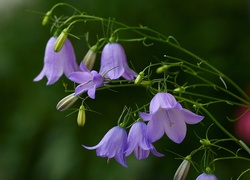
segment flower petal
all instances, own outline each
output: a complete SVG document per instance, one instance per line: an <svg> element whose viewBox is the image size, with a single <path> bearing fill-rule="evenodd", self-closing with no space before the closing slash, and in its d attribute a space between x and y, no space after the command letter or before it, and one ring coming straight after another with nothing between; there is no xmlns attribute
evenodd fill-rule
<svg viewBox="0 0 250 180"><path fill-rule="evenodd" d="M147 134L150 142L154 142L160 139L164 134L164 126L162 121L163 120L159 118L157 114L158 114L158 113L154 115L152 119L148 122L147 127Z"/></svg>
<svg viewBox="0 0 250 180"><path fill-rule="evenodd" d="M166 111L166 114L162 113L161 115L163 116L160 118L165 119L166 117L166 120L164 122L164 126L166 135L173 141L177 143L181 143L185 137L186 135L186 125L184 121L183 122L183 117L179 110L173 109Z"/></svg>
<svg viewBox="0 0 250 180"><path fill-rule="evenodd" d="M183 120L188 124L195 124L200 122L200 121L204 119L204 116L201 116L194 113L186 109L182 109L181 111L182 117L183 115Z"/></svg>
<svg viewBox="0 0 250 180"><path fill-rule="evenodd" d="M62 53L61 56L63 62L64 62L63 66L64 70L64 74L67 76L73 72L78 71L79 71L79 68L77 63L76 60L74 49L72 44L69 39L66 39L66 40L63 47L60 52Z"/></svg>
<svg viewBox="0 0 250 180"><path fill-rule="evenodd" d="M140 116L144 121L148 121L152 119L152 114L144 113L145 112L140 112Z"/></svg>
<svg viewBox="0 0 250 180"><path fill-rule="evenodd" d="M91 74L86 72L82 72L78 71L79 72L74 72L69 75L68 78L72 81L77 83L80 84L88 82L92 80L92 76Z"/></svg>
<svg viewBox="0 0 250 180"><path fill-rule="evenodd" d="M77 86L75 90L75 96L76 96L89 90L90 88L91 90L94 86L93 82L85 82L87 83L83 83ZM92 94L91 95L92 97Z"/></svg>
<svg viewBox="0 0 250 180"><path fill-rule="evenodd" d="M177 106L179 106L178 103L174 97L175 96L173 96L169 93L157 93L152 99L150 103L150 113L155 113L159 108L166 109L164 110L174 108Z"/></svg>

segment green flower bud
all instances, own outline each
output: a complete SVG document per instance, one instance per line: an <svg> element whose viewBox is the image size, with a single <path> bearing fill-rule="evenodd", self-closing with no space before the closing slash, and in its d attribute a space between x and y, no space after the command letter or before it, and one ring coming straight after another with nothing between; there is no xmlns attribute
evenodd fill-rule
<svg viewBox="0 0 250 180"><path fill-rule="evenodd" d="M181 93L185 92L185 87L179 87L177 88L176 88L172 91L175 93Z"/></svg>
<svg viewBox="0 0 250 180"><path fill-rule="evenodd" d="M85 56L83 60L83 62L87 68L91 71L93 68L96 58L96 53L97 55L96 50L96 46L93 46L93 47L89 49L89 50Z"/></svg>
<svg viewBox="0 0 250 180"><path fill-rule="evenodd" d="M44 26L47 24L52 13L52 11L48 11L45 15L43 19L42 24Z"/></svg>
<svg viewBox="0 0 250 180"><path fill-rule="evenodd" d="M211 142L207 139L204 139L200 140L200 143L205 146L210 146L211 144Z"/></svg>
<svg viewBox="0 0 250 180"><path fill-rule="evenodd" d="M190 166L191 155L190 157L190 155L186 157L182 162L178 168L174 176L173 180L185 180L189 170Z"/></svg>
<svg viewBox="0 0 250 180"><path fill-rule="evenodd" d="M71 94L65 97L60 101L58 103L56 107L57 110L60 111L64 111L71 107L78 99L78 96L74 96L74 93Z"/></svg>
<svg viewBox="0 0 250 180"><path fill-rule="evenodd" d="M54 45L54 50L55 52L59 52L62 48L67 38L68 34L67 35L68 30L66 27L60 34L57 39Z"/></svg>
<svg viewBox="0 0 250 180"><path fill-rule="evenodd" d="M168 65L164 65L156 69L156 73L160 74L166 71L168 71L166 70L170 67Z"/></svg>
<svg viewBox="0 0 250 180"><path fill-rule="evenodd" d="M151 81L141 81L140 85L145 86L143 87L150 86L151 85Z"/></svg>
<svg viewBox="0 0 250 180"><path fill-rule="evenodd" d="M84 126L86 118L85 109L86 108L82 105L81 105L78 112L77 120L77 124L82 127Z"/></svg>
<svg viewBox="0 0 250 180"><path fill-rule="evenodd" d="M142 81L144 76L144 72L142 72L144 71L140 72L136 79L135 78L134 84L138 84L139 85Z"/></svg>

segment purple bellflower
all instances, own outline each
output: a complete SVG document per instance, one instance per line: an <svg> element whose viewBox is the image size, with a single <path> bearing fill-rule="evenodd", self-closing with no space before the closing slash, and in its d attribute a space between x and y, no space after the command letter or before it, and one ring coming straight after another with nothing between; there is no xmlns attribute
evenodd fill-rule
<svg viewBox="0 0 250 180"><path fill-rule="evenodd" d="M156 150L152 144L147 137L147 131L146 133L147 128L146 124L143 122L138 122L134 123L129 132L127 141L128 145L128 147L126 151L126 156L130 155L132 152L133 151L134 151L135 157L139 160L147 158L149 155L150 151L156 156L160 157L164 156L164 155L156 151Z"/></svg>
<svg viewBox="0 0 250 180"><path fill-rule="evenodd" d="M91 147L85 146L83 145L84 148L91 150L96 149L96 152L97 156L104 157L108 157L108 160L114 157L117 162L118 162L125 167L127 167L126 162L125 149L126 151L127 145L127 134L126 130L118 126L115 126L107 132L101 141L95 146Z"/></svg>
<svg viewBox="0 0 250 180"><path fill-rule="evenodd" d="M143 120L148 121L147 130L148 136L151 142L155 142L163 136L165 132L168 137L173 141L177 143L181 143L186 135L186 124L195 124L201 121L205 117L193 113L186 109L182 108L181 104L177 102L175 98L171 94L167 93L161 93L156 94L153 98L150 103L150 114L140 112L140 115Z"/></svg>
<svg viewBox="0 0 250 180"><path fill-rule="evenodd" d="M213 174L209 174L203 173L199 175L196 179L197 180L217 180L217 177Z"/></svg>
<svg viewBox="0 0 250 180"><path fill-rule="evenodd" d="M126 55L124 50L122 46L120 44L116 43L107 43L103 49L101 57L101 68L99 73L104 75L106 79L107 78L110 78L108 79L114 80L119 78L122 77L127 80L133 80L137 75L134 71L130 69L127 63Z"/></svg>
<svg viewBox="0 0 250 180"><path fill-rule="evenodd" d="M75 94L74 95L76 96L87 91L89 97L93 99L95 99L95 95L96 89L102 85L104 80L103 79L103 78L97 71L93 70L90 72L83 62L81 62L80 67L81 71L74 72L69 75L68 77L70 80L79 84L76 88L75 90Z"/></svg>
<svg viewBox="0 0 250 180"><path fill-rule="evenodd" d="M35 81L39 81L45 76L46 76L48 80L47 85L50 85L54 83L61 77L63 73L67 76L71 73L75 71L79 70L78 66L76 62L76 59L73 47L69 39L66 39L66 40L62 48L59 52L55 52L54 49L54 45L57 39L56 37L51 37L48 42L46 46L44 60L44 65L42 70L38 76L33 80Z"/></svg>

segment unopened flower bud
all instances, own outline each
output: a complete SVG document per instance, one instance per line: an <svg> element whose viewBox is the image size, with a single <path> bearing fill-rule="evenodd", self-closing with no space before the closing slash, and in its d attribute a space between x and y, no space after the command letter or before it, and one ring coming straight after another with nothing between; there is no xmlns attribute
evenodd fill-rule
<svg viewBox="0 0 250 180"><path fill-rule="evenodd" d="M168 65L164 65L156 69L156 73L160 74L161 73L165 72L169 67Z"/></svg>
<svg viewBox="0 0 250 180"><path fill-rule="evenodd" d="M65 97L60 101L58 103L56 107L57 110L60 111L64 111L71 107L78 99L78 96L74 96L74 93L71 94Z"/></svg>
<svg viewBox="0 0 250 180"><path fill-rule="evenodd" d="M54 45L54 50L55 52L59 52L62 48L67 38L68 34L67 35L68 30L66 27L60 34L57 39Z"/></svg>
<svg viewBox="0 0 250 180"><path fill-rule="evenodd" d="M140 72L136 79L135 78L134 84L138 84L139 85L142 81L144 76L144 72L142 72L144 71Z"/></svg>
<svg viewBox="0 0 250 180"><path fill-rule="evenodd" d="M207 139L204 139L200 140L200 143L205 146L210 146L211 144L211 142Z"/></svg>
<svg viewBox="0 0 250 180"><path fill-rule="evenodd" d="M150 86L152 84L151 81L141 81L140 85L144 86L145 87Z"/></svg>
<svg viewBox="0 0 250 180"><path fill-rule="evenodd" d="M43 19L42 24L44 26L47 24L52 13L52 11L48 11L45 15Z"/></svg>
<svg viewBox="0 0 250 180"><path fill-rule="evenodd" d="M178 168L174 176L173 180L185 180L189 170L190 166L191 155L190 157L190 155L186 157L182 162Z"/></svg>
<svg viewBox="0 0 250 180"><path fill-rule="evenodd" d="M91 71L93 68L96 58L96 46L93 46L93 47L89 49L89 50L85 56L83 60L83 62L87 68Z"/></svg>
<svg viewBox="0 0 250 180"><path fill-rule="evenodd" d="M180 87L176 88L172 91L175 93L181 93L185 92L185 88L183 87Z"/></svg>
<svg viewBox="0 0 250 180"><path fill-rule="evenodd" d="M83 127L85 123L86 117L85 112L85 108L82 104L79 109L77 119L77 123L78 125Z"/></svg>

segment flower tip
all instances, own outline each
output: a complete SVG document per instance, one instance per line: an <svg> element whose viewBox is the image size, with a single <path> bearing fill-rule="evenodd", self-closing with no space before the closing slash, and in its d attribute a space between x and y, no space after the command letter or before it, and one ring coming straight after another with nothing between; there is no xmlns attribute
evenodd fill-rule
<svg viewBox="0 0 250 180"><path fill-rule="evenodd" d="M95 63L96 58L96 54L95 47L92 48L91 47L85 56L83 60L83 62L88 69L91 70L92 70Z"/></svg>
<svg viewBox="0 0 250 180"><path fill-rule="evenodd" d="M77 124L82 127L85 125L86 117L85 111L85 107L82 105L81 105L78 112L77 120Z"/></svg>
<svg viewBox="0 0 250 180"><path fill-rule="evenodd" d="M59 52L62 48L64 45L67 38L68 34L67 35L68 30L66 27L60 34L56 40L55 44L54 45L54 50L55 52Z"/></svg>
<svg viewBox="0 0 250 180"><path fill-rule="evenodd" d="M189 171L190 165L191 156L187 156L182 162L178 168L175 174L173 179L176 180L186 179L187 175Z"/></svg>
<svg viewBox="0 0 250 180"><path fill-rule="evenodd" d="M74 96L74 93L71 94L65 97L61 100L59 101L56 107L57 110L60 111L64 111L71 107L78 99L78 96Z"/></svg>
<svg viewBox="0 0 250 180"><path fill-rule="evenodd" d="M142 81L144 77L144 73L145 72L141 71L136 78L134 82L134 84L135 84L139 85Z"/></svg>
<svg viewBox="0 0 250 180"><path fill-rule="evenodd" d="M52 11L48 11L45 15L43 19L42 24L44 26L47 24L52 13Z"/></svg>
<svg viewBox="0 0 250 180"><path fill-rule="evenodd" d="M156 73L159 74L160 74L167 71L169 67L168 65L164 65L156 69Z"/></svg>

